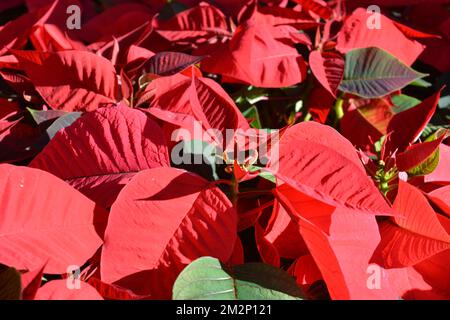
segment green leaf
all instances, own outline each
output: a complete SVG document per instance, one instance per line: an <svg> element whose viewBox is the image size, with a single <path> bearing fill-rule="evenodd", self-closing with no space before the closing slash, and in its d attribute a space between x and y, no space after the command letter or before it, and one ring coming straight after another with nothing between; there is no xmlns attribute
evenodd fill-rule
<svg viewBox="0 0 450 320"><path fill-rule="evenodd" d="M247 101L251 104L255 104L258 102L263 100L267 98L268 94L266 89L265 88L261 88L250 86L247 89L246 97Z"/></svg>
<svg viewBox="0 0 450 320"><path fill-rule="evenodd" d="M198 174L208 180L220 180L217 171L217 151L214 145L202 140L188 140L190 141L182 140L172 150L171 158L175 167L184 169Z"/></svg>
<svg viewBox="0 0 450 320"><path fill-rule="evenodd" d="M440 76L437 81L436 86L436 87L441 88L443 87L440 98L438 104L439 108L442 109L450 109L450 86L447 84L450 84L450 72L447 72Z"/></svg>
<svg viewBox="0 0 450 320"><path fill-rule="evenodd" d="M257 171L260 171L258 175L258 176L267 180L271 182L276 184L276 177L271 172L265 171L264 172L264 168L254 165L253 165L248 168L249 172L253 173Z"/></svg>
<svg viewBox="0 0 450 320"><path fill-rule="evenodd" d="M59 110L36 110L29 108L27 108L27 109L31 115L34 121L39 125L47 121L54 120L60 117L70 113L70 112L63 111Z"/></svg>
<svg viewBox="0 0 450 320"><path fill-rule="evenodd" d="M425 88L429 88L433 85L432 84L425 80L421 79L418 79L410 83L411 86L413 86Z"/></svg>
<svg viewBox="0 0 450 320"><path fill-rule="evenodd" d="M384 136L386 135L382 136L379 140L374 143L374 148L376 153L379 154L381 153L384 142L385 142L386 136Z"/></svg>
<svg viewBox="0 0 450 320"><path fill-rule="evenodd" d="M26 108L35 122L39 126L41 130L41 135L35 143L33 147L39 150L44 148L48 143L55 135L60 130L69 126L82 115L82 112L69 112L58 110L35 110L30 108Z"/></svg>
<svg viewBox="0 0 450 320"><path fill-rule="evenodd" d="M450 95L445 96L441 97L438 104L440 109L445 109L450 108Z"/></svg>
<svg viewBox="0 0 450 320"><path fill-rule="evenodd" d="M273 174L269 172L264 171L259 174L260 177L265 179L271 181L271 182L276 184L276 178Z"/></svg>
<svg viewBox="0 0 450 320"><path fill-rule="evenodd" d="M384 50L374 47L368 48L356 49L349 51L346 55L344 78L339 87L341 91L357 95L364 98L380 98L404 87L410 83L419 79L427 75L418 72L407 66L399 60Z"/></svg>
<svg viewBox="0 0 450 320"><path fill-rule="evenodd" d="M49 125L45 130L36 143L35 146L37 149L41 149L45 147L56 134L59 131L69 126L79 118L83 114L80 112L66 112L64 115L60 116Z"/></svg>
<svg viewBox="0 0 450 320"><path fill-rule="evenodd" d="M241 107L245 107L253 105L259 102L259 101L266 100L268 96L268 91L264 88L260 88L251 86L247 86L249 87L243 88L237 92L234 96L234 100L237 105Z"/></svg>
<svg viewBox="0 0 450 320"><path fill-rule="evenodd" d="M438 148L437 150L430 155L426 160L419 165L409 170L408 169L408 174L414 176L421 176L431 174L437 167L439 163L440 153Z"/></svg>
<svg viewBox="0 0 450 320"><path fill-rule="evenodd" d="M0 265L0 300L19 300L21 297L21 278L19 273L16 269Z"/></svg>
<svg viewBox="0 0 450 320"><path fill-rule="evenodd" d="M232 300L301 300L301 292L294 279L284 271L273 266L261 263L250 263L228 268L224 267L218 259L210 257L203 257L194 261L182 271L175 282L173 289L173 300Z"/></svg>
<svg viewBox="0 0 450 320"><path fill-rule="evenodd" d="M434 137L432 135L436 133L439 130L450 130L450 125L438 125L428 124L423 131L421 135L421 139L428 141Z"/></svg>
<svg viewBox="0 0 450 320"><path fill-rule="evenodd" d="M395 113L399 113L407 110L420 104L421 102L420 100L410 96L404 94L401 94L397 95L393 95L391 99L393 103L396 106L392 109Z"/></svg>
<svg viewBox="0 0 450 320"><path fill-rule="evenodd" d="M262 128L260 120L259 113L256 107L257 106L252 106L241 113L245 116L245 118L254 120L249 125L253 128L260 129Z"/></svg>
<svg viewBox="0 0 450 320"><path fill-rule="evenodd" d="M408 174L412 176L421 176L431 174L437 168L440 159L440 155L439 148L435 148L437 149L431 154L425 160L415 167L408 170ZM435 141L439 139L445 139L449 134L447 130L442 128L438 129L423 142L430 142Z"/></svg>

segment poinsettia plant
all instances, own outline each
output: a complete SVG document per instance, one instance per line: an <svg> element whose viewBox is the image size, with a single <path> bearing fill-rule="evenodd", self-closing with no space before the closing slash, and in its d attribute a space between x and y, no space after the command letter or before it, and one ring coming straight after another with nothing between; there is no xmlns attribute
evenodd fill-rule
<svg viewBox="0 0 450 320"><path fill-rule="evenodd" d="M129 299L450 299L450 108L449 89L450 19L447 0L238 0L228 1L162 0L121 1L15 0L0 3L0 299Z"/></svg>

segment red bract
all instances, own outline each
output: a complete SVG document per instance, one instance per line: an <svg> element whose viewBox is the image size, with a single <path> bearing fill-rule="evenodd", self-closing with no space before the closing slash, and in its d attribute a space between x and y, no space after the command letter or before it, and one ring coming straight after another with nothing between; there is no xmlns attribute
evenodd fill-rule
<svg viewBox="0 0 450 320"><path fill-rule="evenodd" d="M170 168L160 168L141 172L125 187L112 207L105 237L105 244L102 251L101 274L103 280L109 283L115 282L140 294L149 294L154 298L169 298L172 285L179 272L189 263L201 256L216 256L222 261L227 261L233 250L236 234L236 214L230 202L220 190L202 178L188 172Z"/></svg>
<svg viewBox="0 0 450 320"><path fill-rule="evenodd" d="M213 0L112 0L108 1L24 0L0 3L0 299L47 300L63 299L122 300L175 299L450 299L450 89L449 85L450 15L445 0Z"/></svg>
<svg viewBox="0 0 450 320"><path fill-rule="evenodd" d="M10 49L17 49L22 48L26 43L28 35L29 36L32 29L35 25L39 25L45 22L51 14L55 6L54 3L53 5L44 7L26 14L15 20L10 22L3 27L0 31L0 45L1 49L0 54L3 55ZM21 35L18 35L17 30L21 31Z"/></svg>
<svg viewBox="0 0 450 320"><path fill-rule="evenodd" d="M344 68L345 62L342 56L336 53L330 52L326 52L322 53L318 51L312 51L309 57L309 61L311 69L315 76L324 87L334 96L335 96L339 85L342 80L344 72Z"/></svg>
<svg viewBox="0 0 450 320"><path fill-rule="evenodd" d="M22 51L13 51L13 53L37 90L50 107L57 109L68 111L91 111L103 105L114 103L117 90L116 74L112 65L109 61L92 53L80 51L64 51L56 53L45 53ZM51 73L51 77L47 77L47 73Z"/></svg>
<svg viewBox="0 0 450 320"><path fill-rule="evenodd" d="M21 275L22 297L22 299L27 300L32 300L34 299L37 292L37 291L41 285L43 274L45 267L45 263L42 268L39 268L25 273Z"/></svg>
<svg viewBox="0 0 450 320"><path fill-rule="evenodd" d="M271 163L271 171L281 180L307 195L331 205L341 205L346 207L379 214L390 214L390 208L377 191L372 181L368 178L355 150L351 144L332 128L311 122L299 124L288 129L282 137L280 141L279 159Z"/></svg>
<svg viewBox="0 0 450 320"><path fill-rule="evenodd" d="M292 210L292 214L297 216L300 233L304 239L308 248L326 283L331 297L335 299L374 299L383 297L387 299L396 298L386 290L382 292L373 290L367 286L367 273L371 256L379 241L378 227L374 216L371 216L359 211L355 211L343 208L335 208L319 202L289 188L281 188L278 192L283 202Z"/></svg>
<svg viewBox="0 0 450 320"><path fill-rule="evenodd" d="M440 94L439 92L425 100L420 104L393 117L389 123L387 131L392 133L386 148L387 148L388 152L393 152L396 150L402 151L411 144L415 142L419 138L421 133L433 115L436 109Z"/></svg>
<svg viewBox="0 0 450 320"><path fill-rule="evenodd" d="M36 295L35 299L38 300L103 300L103 299L96 289L84 282L80 282L80 289L74 290L67 286L67 282L72 280L55 280L46 284L39 289Z"/></svg>
<svg viewBox="0 0 450 320"><path fill-rule="evenodd" d="M441 216L434 211L427 201L424 195L417 189L405 182L400 181L399 193L393 207L398 215L394 218L394 223L390 221L383 222L380 227L380 231L382 236L382 240L378 249L383 257L383 261L384 265L391 268L409 266L413 265L440 252L444 251L450 248L450 236L442 224L449 224L448 218Z"/></svg>
<svg viewBox="0 0 450 320"><path fill-rule="evenodd" d="M99 109L82 117L71 126L60 131L55 137L30 164L31 167L45 170L59 177L98 203L106 207L110 207L120 190L137 172L146 169L163 166L169 166L169 161L163 133L159 126L143 112L119 105L120 106Z"/></svg>
<svg viewBox="0 0 450 320"><path fill-rule="evenodd" d="M166 21L157 20L155 24L156 32L167 40L180 45L184 42L199 43L203 42L207 39L225 36L230 36L229 26L228 25L226 16L219 10L216 7L203 3L199 5L178 14Z"/></svg>
<svg viewBox="0 0 450 320"><path fill-rule="evenodd" d="M178 126L186 128L191 128L197 122L204 130L213 129L221 131L225 138L226 133L226 129L246 129L249 127L247 122L225 91L215 82L207 78L199 77L194 74L190 77L180 74L169 77L165 77L155 80L149 85L139 101L139 104L149 103L149 113L160 119Z"/></svg>
<svg viewBox="0 0 450 320"><path fill-rule="evenodd" d="M354 144L354 145L363 149L370 149L374 141L378 141L382 136L387 134L389 121L394 117L394 108L390 102L386 99L379 99L375 100L365 99L351 99L347 110L340 124L342 134Z"/></svg>
<svg viewBox="0 0 450 320"><path fill-rule="evenodd" d="M370 27L367 25L374 22L369 19L374 19L372 14L363 9L358 9L344 21L344 25L338 36L336 49L344 53L356 48L375 47L381 48L392 54L405 63L411 65L417 58L423 50L423 46L416 41L410 39L389 19L383 15L380 15L379 23L380 27ZM395 38L395 41L390 40Z"/></svg>
<svg viewBox="0 0 450 320"><path fill-rule="evenodd" d="M82 265L92 256L102 243L101 235L106 225L106 212L100 208L96 204L62 181L48 173L39 170L2 164L0 168L1 175L0 184L2 199L1 203L2 221L0 225L1 248L0 259L4 264L13 265L17 268L32 270L39 268L45 263L45 272L60 274L66 272L68 266L75 264ZM47 196L41 197L41 193Z"/></svg>
<svg viewBox="0 0 450 320"><path fill-rule="evenodd" d="M435 190L431 192L427 195L431 200L434 203L448 216L450 217L450 208L449 204L450 196L450 186L446 186Z"/></svg>
<svg viewBox="0 0 450 320"><path fill-rule="evenodd" d="M306 65L301 55L299 55L293 46L285 43L290 39L283 39L278 37L279 33L278 27L271 26L266 22L258 17L255 13L246 21L239 25L230 41L226 44L219 45L211 51L214 53L211 58L205 59L202 63L202 68L208 72L221 74L226 81L250 84L259 87L283 87L293 85L304 80L306 71Z"/></svg>

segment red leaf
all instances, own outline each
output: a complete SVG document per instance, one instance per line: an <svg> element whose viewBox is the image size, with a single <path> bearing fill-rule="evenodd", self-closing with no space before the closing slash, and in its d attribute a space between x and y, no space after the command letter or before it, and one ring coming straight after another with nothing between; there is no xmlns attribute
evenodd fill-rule
<svg viewBox="0 0 450 320"><path fill-rule="evenodd" d="M418 105L405 111L399 113L394 116L389 123L387 130L388 133L393 132L386 146L387 154L392 153L397 149L401 152L417 140L435 112L439 99L441 90L439 92L428 98Z"/></svg>
<svg viewBox="0 0 450 320"><path fill-rule="evenodd" d="M450 273L450 250L447 250L436 255L414 266L414 269L421 275L422 281L426 282L428 286L428 290L424 290L421 292L414 291L410 292L414 299L433 299L450 300L450 283L448 280L448 276ZM404 297L408 299L408 294Z"/></svg>
<svg viewBox="0 0 450 320"><path fill-rule="evenodd" d="M63 179L90 198L106 207L110 206L123 186L139 171L151 168L170 165L167 148L165 144L164 135L160 127L144 113L120 104L118 107L103 108L91 113L85 114L70 126L58 132L55 136L39 155L31 162L29 166L47 171Z"/></svg>
<svg viewBox="0 0 450 320"><path fill-rule="evenodd" d="M399 181L399 191L394 203L394 210L399 215L394 218L393 222L389 221L383 222L380 227L382 238L378 250L382 259L379 263L388 268L411 266L436 254L450 248L450 236L446 231L438 219L436 214L421 191L406 182Z"/></svg>
<svg viewBox="0 0 450 320"><path fill-rule="evenodd" d="M289 25L296 28L296 29L303 30L312 28L317 27L320 23L311 18L307 13L297 11L290 8L286 8L275 6L266 6L262 7L258 7L258 17L273 26L285 25Z"/></svg>
<svg viewBox="0 0 450 320"><path fill-rule="evenodd" d="M221 35L229 36L230 34L226 16L219 10L215 7L205 3L201 3L201 4L192 8L182 11L171 18L167 20L156 20L154 27L159 34L171 42L178 42L182 43L189 42L204 42L209 39Z"/></svg>
<svg viewBox="0 0 450 320"><path fill-rule="evenodd" d="M116 285L108 284L103 282L99 279L92 277L86 282L96 289L105 300L143 300L149 297L144 296L140 296L135 294L130 290L121 287Z"/></svg>
<svg viewBox="0 0 450 320"><path fill-rule="evenodd" d="M421 164L431 156L438 150L440 145L444 139L446 135L442 135L441 137L435 140L428 142L421 143L410 146L405 152L400 153L396 155L396 162L397 168L401 171L407 171Z"/></svg>
<svg viewBox="0 0 450 320"><path fill-rule="evenodd" d="M25 76L15 72L5 71L7 70L1 70L0 73L1 76L6 83L14 89L18 94L22 96L26 95L31 96L35 95L38 96L38 94L35 90L33 85L29 79Z"/></svg>
<svg viewBox="0 0 450 320"><path fill-rule="evenodd" d="M336 100L334 96L325 89L318 81L319 80L314 79L313 81L314 85L308 98L306 102L306 106L311 114L314 120L320 123L325 124L330 111L332 108Z"/></svg>
<svg viewBox="0 0 450 320"><path fill-rule="evenodd" d="M450 167L450 147L444 144L439 145L439 163L436 169L430 174L424 177L424 182L432 182L442 184L448 184L450 181L450 170L447 169Z"/></svg>
<svg viewBox="0 0 450 320"><path fill-rule="evenodd" d="M276 267L280 267L280 257L277 249L271 242L267 240L264 234L265 231L258 220L254 225L255 231L255 237L256 245L261 257L262 261L267 264L270 264Z"/></svg>
<svg viewBox="0 0 450 320"><path fill-rule="evenodd" d="M314 75L321 84L325 88L335 97L339 86L344 74L344 68L345 62L344 58L340 55L336 53L332 52L328 52L312 51L309 57L309 61L311 69Z"/></svg>
<svg viewBox="0 0 450 320"><path fill-rule="evenodd" d="M88 21L79 31L79 36L85 41L91 43L104 40L108 41L113 37L117 38L124 35L141 26L150 20L152 16L148 9L148 7L137 3L122 3L109 8Z"/></svg>
<svg viewBox="0 0 450 320"><path fill-rule="evenodd" d="M244 251L242 242L239 237L236 237L236 241L234 245L233 251L227 263L228 264L232 266L243 264L244 264Z"/></svg>
<svg viewBox="0 0 450 320"><path fill-rule="evenodd" d="M135 63L140 60L145 60L142 62L144 62L156 54L147 49L140 47L136 45L131 45L128 49L126 62L128 63L126 64Z"/></svg>
<svg viewBox="0 0 450 320"><path fill-rule="evenodd" d="M443 187L435 190L427 194L427 197L436 205L447 214L448 217L450 217L450 185Z"/></svg>
<svg viewBox="0 0 450 320"><path fill-rule="evenodd" d="M2 103L2 109L0 112L0 136L0 162L14 162L24 160L29 158L36 154L37 150L33 146L37 141L40 135L38 128L29 124L26 120L25 116L25 112L19 109L19 105L15 102L4 101L0 100ZM2 114L4 112L7 114Z"/></svg>
<svg viewBox="0 0 450 320"><path fill-rule="evenodd" d="M22 299L25 300L33 300L38 290L41 285L43 274L45 267L45 263L43 266L37 269L30 271L27 272L21 275L22 291Z"/></svg>
<svg viewBox="0 0 450 320"><path fill-rule="evenodd" d="M379 14L380 22L380 28L369 28L368 23L375 17L373 13L363 8L358 8L346 19L342 28L338 36L336 49L342 53L346 53L351 50L358 48L377 47L382 49L390 53L406 64L411 65L418 57L422 53L424 46L413 40L408 39L397 27L392 21L383 15Z"/></svg>
<svg viewBox="0 0 450 320"><path fill-rule="evenodd" d="M72 40L69 36L56 26L52 24L44 24L41 26L35 27L30 37L31 42L37 51L49 51L76 50L86 50L86 48L81 42Z"/></svg>
<svg viewBox="0 0 450 320"><path fill-rule="evenodd" d="M439 35L431 34L423 32L416 30L398 22L394 21L393 22L395 25L403 34L409 38L414 39L437 39L441 38Z"/></svg>
<svg viewBox="0 0 450 320"><path fill-rule="evenodd" d="M150 57L143 67L145 72L149 74L153 77L164 76L168 76L176 74L197 63L204 58L200 56L193 56L186 54L178 52L160 52Z"/></svg>
<svg viewBox="0 0 450 320"><path fill-rule="evenodd" d="M189 77L180 74L180 75L157 79L151 82L145 91L150 93L150 107L149 112L156 117L173 124L187 128L193 126L195 121L200 122L204 130L213 129L222 131L223 137L226 137L226 129L247 129L249 126L245 118L225 91L214 81L210 79L193 75Z"/></svg>
<svg viewBox="0 0 450 320"><path fill-rule="evenodd" d="M107 42L94 43L89 46L89 50L95 51L97 55L100 55L106 58L116 65L121 66L125 64L127 60L127 53L128 49L133 45L139 45L150 36L152 31L152 27L150 21L145 23L125 34L117 38L113 38L113 39Z"/></svg>
<svg viewBox="0 0 450 320"><path fill-rule="evenodd" d="M296 279L297 283L301 286L310 285L315 282L323 279L321 273L316 264L313 257L310 254L299 257L298 260L297 258L291 267L290 270L292 274Z"/></svg>
<svg viewBox="0 0 450 320"><path fill-rule="evenodd" d="M108 283L114 282L119 285L130 289L139 294L149 294L154 298L170 298L172 285L180 271L192 261L201 256L213 256L224 262L230 258L236 239L237 215L230 202L219 189L197 175L173 168L158 168L144 171L136 175L121 192L112 207L105 237L105 243L102 254L101 269L102 280Z"/></svg>
<svg viewBox="0 0 450 320"><path fill-rule="evenodd" d="M75 287L72 289L69 288L67 281L72 281L70 280L52 280L47 283L42 287L38 291L36 295L35 300L104 300L101 296L92 286L85 282L80 281L80 287L79 289Z"/></svg>
<svg viewBox="0 0 450 320"><path fill-rule="evenodd" d="M378 228L375 216L366 214L357 210L353 210L342 207L334 207L314 199L288 186L284 185L276 189L276 193L280 201L297 221L300 232L326 283L332 299L389 299L391 294L386 282L382 284L383 290L374 290L367 285L369 276L368 272L369 262L380 239Z"/></svg>
<svg viewBox="0 0 450 320"><path fill-rule="evenodd" d="M299 232L298 227L295 221L291 219L291 218L282 205L280 205L278 201L275 201L272 215L268 223L265 233L265 237L277 250L280 256L289 259L295 259L308 252L305 244Z"/></svg>
<svg viewBox="0 0 450 320"><path fill-rule="evenodd" d="M109 103L114 103L117 90L116 75L113 65L107 60L95 54L85 51L77 51L62 51L54 53L46 53L30 51L12 51L14 55L33 83L38 91L51 108L67 111L90 111Z"/></svg>
<svg viewBox="0 0 450 320"><path fill-rule="evenodd" d="M302 10L305 11L310 11L316 14L323 19L327 20L331 18L333 13L332 9L326 6L326 5L325 1L321 3L325 3L325 5L321 4L319 1L313 0L294 0L294 1L302 6Z"/></svg>
<svg viewBox="0 0 450 320"><path fill-rule="evenodd" d="M361 210L369 213L385 215L391 212L390 208L371 180L366 174L364 167L351 143L330 127L311 122L304 122L287 129L279 141L279 159L272 159L271 170L278 178L300 191L314 198L334 206L338 205Z"/></svg>
<svg viewBox="0 0 450 320"><path fill-rule="evenodd" d="M139 72L141 68L147 60L156 54L151 51L141 47L135 45L131 45L128 49L126 60L126 64L125 69L128 75L133 79L136 75L140 76L142 72Z"/></svg>
<svg viewBox="0 0 450 320"><path fill-rule="evenodd" d="M381 137L387 133L387 129L389 122L394 115L390 103L385 99L376 99L372 100L368 99L350 99L350 104L349 108L342 119L340 125L342 134L353 143L356 147L360 147L364 149L371 149L373 142L378 141Z"/></svg>
<svg viewBox="0 0 450 320"><path fill-rule="evenodd" d="M397 297L407 300L428 300L448 300L450 296L450 291L447 284L448 264L450 257L450 250L436 255L420 263L413 267L409 267L390 269L384 269L380 267L382 271L382 276L390 283L390 287Z"/></svg>
<svg viewBox="0 0 450 320"><path fill-rule="evenodd" d="M255 18L251 18L239 26L236 30L231 40L226 44L219 46L215 52L210 57L203 60L201 64L202 69L207 72L221 74L224 82L232 82L245 83L259 87L271 87L276 88L290 86L303 81L306 77L306 66L302 57L293 46L275 39L276 28L266 23L256 23Z"/></svg>
<svg viewBox="0 0 450 320"><path fill-rule="evenodd" d="M17 59L12 55L5 55L0 57L0 68L3 69L7 69L20 70L21 68Z"/></svg>
<svg viewBox="0 0 450 320"><path fill-rule="evenodd" d="M449 272L450 260L450 250L446 250L431 257L413 266L394 269L384 269L384 274L388 276L393 288L397 290L399 296L405 299L413 299L448 300L450 297L450 283L447 281ZM438 215L439 220L449 233L450 231L450 223L448 219Z"/></svg>
<svg viewBox="0 0 450 320"><path fill-rule="evenodd" d="M18 167L2 164L0 168L0 213L1 217L0 228L0 262L21 269L33 270L41 267L48 260L44 272L58 274L65 273L69 265L82 265L92 256L103 242L95 230L104 228L106 221L106 212L97 207L95 203L85 197L62 181L46 172L25 167Z"/></svg>
<svg viewBox="0 0 450 320"><path fill-rule="evenodd" d="M0 29L0 56L4 55L9 49L20 49L24 47L26 43L28 37L34 25L39 25L45 22L52 13L56 6L57 2L55 2L50 5L37 10L33 11L21 16L15 20L11 21L5 25Z"/></svg>

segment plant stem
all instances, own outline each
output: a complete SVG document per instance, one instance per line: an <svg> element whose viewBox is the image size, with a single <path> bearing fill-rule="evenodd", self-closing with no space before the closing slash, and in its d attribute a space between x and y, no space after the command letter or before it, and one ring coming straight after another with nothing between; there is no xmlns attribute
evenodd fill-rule
<svg viewBox="0 0 450 320"><path fill-rule="evenodd" d="M305 116L303 120L305 122L310 121L312 117L311 113L309 111Z"/></svg>
<svg viewBox="0 0 450 320"><path fill-rule="evenodd" d="M259 196L270 195L272 194L272 190L256 190L254 191L250 191L240 192L238 195L239 198L256 197Z"/></svg>
<svg viewBox="0 0 450 320"><path fill-rule="evenodd" d="M261 211L269 207L273 206L274 202L274 200L272 200L265 203L258 207L243 213L242 212L242 216L248 215L252 215L253 214Z"/></svg>
<svg viewBox="0 0 450 320"><path fill-rule="evenodd" d="M225 184L229 186L233 185L232 184L232 182L228 180L222 179L214 181L213 180L212 184L217 185L221 184Z"/></svg>
<svg viewBox="0 0 450 320"><path fill-rule="evenodd" d="M335 117L333 127L337 129L339 129L340 120L344 117L343 103L344 103L343 97L342 93L337 99L335 103L333 108L335 115Z"/></svg>
<svg viewBox="0 0 450 320"><path fill-rule="evenodd" d="M234 174L233 172L233 176L231 180L231 201L234 207L237 208L237 204L239 192L239 183L236 179Z"/></svg>
<svg viewBox="0 0 450 320"><path fill-rule="evenodd" d="M344 115L343 104L344 101L342 97L338 97L338 98L335 103L334 108L335 113L336 117L336 120L339 121L343 118Z"/></svg>

